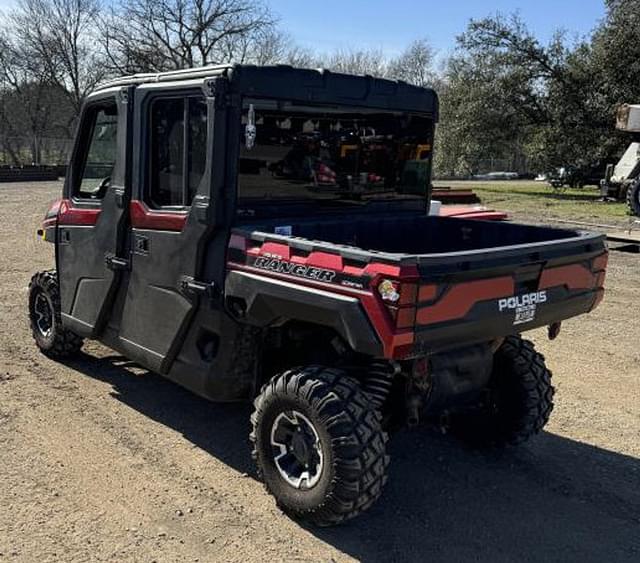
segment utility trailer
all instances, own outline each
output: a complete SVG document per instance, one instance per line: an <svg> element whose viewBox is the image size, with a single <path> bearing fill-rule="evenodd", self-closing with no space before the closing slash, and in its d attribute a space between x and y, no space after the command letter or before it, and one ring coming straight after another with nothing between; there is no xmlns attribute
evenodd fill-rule
<svg viewBox="0 0 640 563"><path fill-rule="evenodd" d="M544 359L520 333L544 326L555 339L563 320L592 311L602 299L607 253L602 235L579 231L428 215L435 126L439 115L436 92L389 80L286 67L219 66L176 72L125 77L103 85L85 103L62 197L46 213L41 236L55 245L56 269L34 274L29 290L29 317L35 341L44 354L56 359L79 352L84 339L93 339L213 401L253 401L251 444L259 475L284 511L320 525L333 525L360 514L379 497L387 477L389 433L400 426L431 422L479 445L502 446L522 443L544 428L552 409L554 389Z"/></svg>

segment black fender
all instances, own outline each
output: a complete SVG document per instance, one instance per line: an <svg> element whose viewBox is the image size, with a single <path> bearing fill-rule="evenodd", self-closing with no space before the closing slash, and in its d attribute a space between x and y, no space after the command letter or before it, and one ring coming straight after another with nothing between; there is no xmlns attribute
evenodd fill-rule
<svg viewBox="0 0 640 563"><path fill-rule="evenodd" d="M383 356L383 346L359 301L356 297L349 296L252 273L233 270L227 273L225 288L225 299L230 313L251 325L259 327L279 326L289 321L295 320L333 328L349 345L356 352L372 356Z"/></svg>

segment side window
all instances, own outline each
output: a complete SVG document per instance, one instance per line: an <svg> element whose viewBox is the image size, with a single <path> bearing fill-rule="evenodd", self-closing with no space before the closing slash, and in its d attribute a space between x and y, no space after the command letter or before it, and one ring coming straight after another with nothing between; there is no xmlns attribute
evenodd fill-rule
<svg viewBox="0 0 640 563"><path fill-rule="evenodd" d="M85 154L81 156L79 172L73 192L74 196L85 199L102 199L109 186L117 158L117 132L118 122L117 107L114 101L88 109L81 133L81 140L86 148Z"/></svg>
<svg viewBox="0 0 640 563"><path fill-rule="evenodd" d="M207 107L203 98L189 97L185 98L159 99L153 102L151 110L150 173L149 198L152 205L156 207L182 207L189 206L196 192L205 170L207 137Z"/></svg>

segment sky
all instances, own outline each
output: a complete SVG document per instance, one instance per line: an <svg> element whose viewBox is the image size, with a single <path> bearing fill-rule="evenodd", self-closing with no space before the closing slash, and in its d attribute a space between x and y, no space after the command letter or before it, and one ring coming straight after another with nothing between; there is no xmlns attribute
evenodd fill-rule
<svg viewBox="0 0 640 563"><path fill-rule="evenodd" d="M547 41L556 29L565 29L571 37L587 35L604 15L604 0L531 0L527 1L499 0L265 0L280 18L282 28L289 32L298 44L316 51L329 52L339 49L362 48L377 48L392 56L397 54L414 39L426 38L442 57L452 50L455 44L455 37L463 31L471 18L479 18L498 12L506 14L518 11L530 29L540 40ZM7 10L16 0L0 0L0 9Z"/></svg>
<svg viewBox="0 0 640 563"><path fill-rule="evenodd" d="M549 40L556 29L565 29L570 37L587 35L604 15L604 0L538 0L532 1L490 0L321 0L312 2L308 0L269 0L271 7L280 16L282 27L290 33L296 42L306 47L325 52L347 48L378 48L390 55L395 55L414 39L427 38L442 56L451 51L455 44L455 37L463 31L470 19L476 19L498 12L506 14L518 11L532 32L543 41Z"/></svg>

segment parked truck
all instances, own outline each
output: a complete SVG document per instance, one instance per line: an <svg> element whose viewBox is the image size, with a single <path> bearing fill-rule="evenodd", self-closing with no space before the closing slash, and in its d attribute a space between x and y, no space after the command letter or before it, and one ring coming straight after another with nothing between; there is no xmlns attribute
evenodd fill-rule
<svg viewBox="0 0 640 563"><path fill-rule="evenodd" d="M601 184L601 192L603 196L627 201L631 215L640 216L640 105L623 104L619 109L617 114L616 129L630 134L631 142L623 155L616 165L608 165L605 177Z"/></svg>
<svg viewBox="0 0 640 563"><path fill-rule="evenodd" d="M62 196L47 212L40 234L55 246L55 269L34 274L29 291L29 316L35 342L44 354L57 359L77 353L86 339L96 339L134 361L213 401L253 401L250 441L259 476L286 512L324 526L339 523L364 511L379 497L387 476L389 432L427 420L474 444L496 447L520 444L542 430L553 408L554 387L543 357L521 333L544 326L556 338L563 320L592 311L602 299L607 253L602 235L581 231L428 215L438 98L434 91L394 81L287 67L218 66L169 73L136 75L108 82L86 99Z"/></svg>

